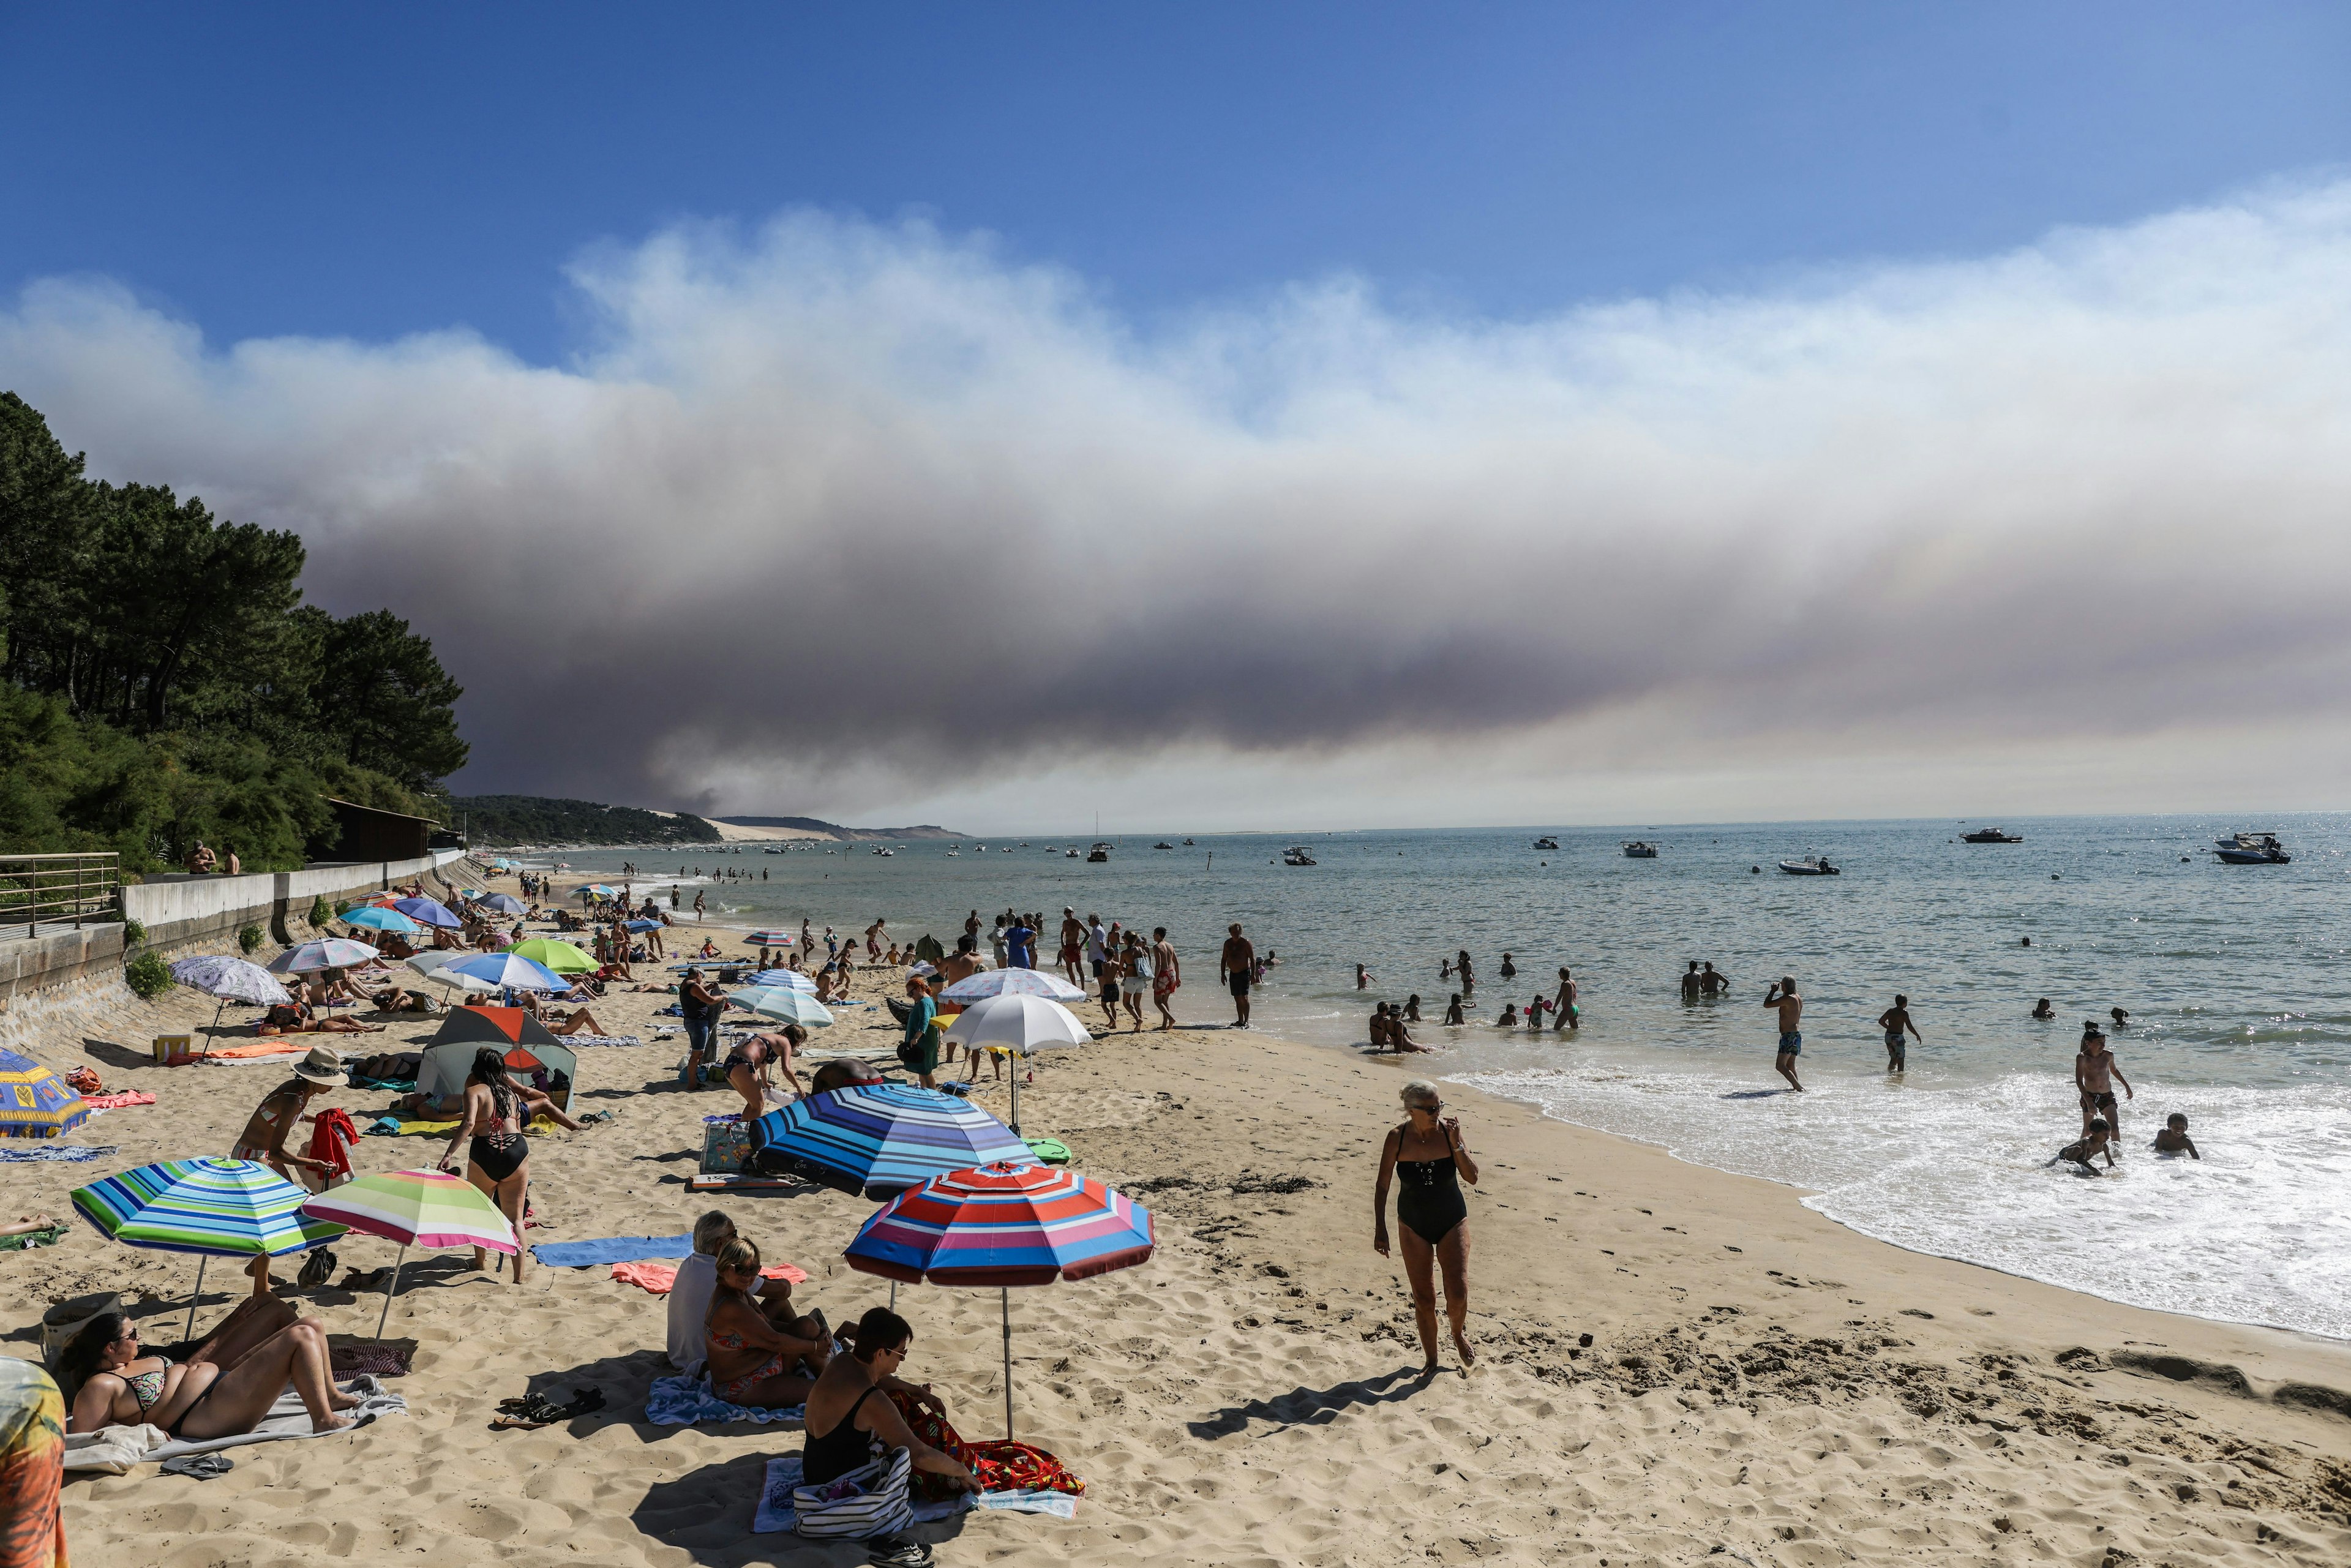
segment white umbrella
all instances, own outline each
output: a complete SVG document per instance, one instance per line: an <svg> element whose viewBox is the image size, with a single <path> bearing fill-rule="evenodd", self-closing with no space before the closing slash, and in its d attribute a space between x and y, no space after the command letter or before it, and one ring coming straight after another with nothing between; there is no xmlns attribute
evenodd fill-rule
<svg viewBox="0 0 2351 1568"><path fill-rule="evenodd" d="M728 994L725 1004L747 1010L760 1017L808 1027L826 1027L835 1021L832 1014L811 995L785 986L754 988Z"/></svg>
<svg viewBox="0 0 2351 1568"><path fill-rule="evenodd" d="M940 998L943 1003L966 1006L996 997L1026 996L1059 1002L1081 1001L1088 999L1085 990L1046 970L1013 967L983 971L954 983L943 989Z"/></svg>
<svg viewBox="0 0 2351 1568"><path fill-rule="evenodd" d="M405 965L424 977L446 985L455 986L471 992L487 992L498 988L489 981L471 975L445 973L447 965L468 955L461 951L431 951L415 955L405 960Z"/></svg>
<svg viewBox="0 0 2351 1568"><path fill-rule="evenodd" d="M290 1001L290 994L268 971L244 959L225 956L198 956L174 961L169 967L175 980L220 998L212 1032L215 1032L228 998L262 1006ZM204 1051L207 1055L214 1033L208 1034Z"/></svg>
<svg viewBox="0 0 2351 1568"><path fill-rule="evenodd" d="M1092 1038L1085 1025L1063 1005L1044 997L1014 992L982 999L967 1008L946 1031L946 1038L970 1050L993 1046L1021 1057L1040 1050L1065 1048L1087 1042ZM1020 1072L1013 1072L1011 1130L1019 1134L1018 1102ZM997 971L1031 974L1035 971Z"/></svg>
<svg viewBox="0 0 2351 1568"><path fill-rule="evenodd" d="M270 973L309 973L327 969L360 967L375 961L381 956L378 950L363 943L343 938L326 938L303 943L282 953L266 967Z"/></svg>

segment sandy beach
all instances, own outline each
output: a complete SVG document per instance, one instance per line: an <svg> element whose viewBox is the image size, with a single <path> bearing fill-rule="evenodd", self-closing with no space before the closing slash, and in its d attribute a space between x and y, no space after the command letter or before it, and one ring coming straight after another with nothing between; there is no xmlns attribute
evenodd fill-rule
<svg viewBox="0 0 2351 1568"><path fill-rule="evenodd" d="M1471 1197L1474 1371L1424 1379L1400 1263L1370 1249L1370 1183L1404 1077L1443 1071L1442 1056L1403 1063L1207 1027L1111 1038L1036 1060L1022 1130L1063 1138L1087 1173L1133 1194L1158 1217L1158 1254L1144 1267L1012 1296L1018 1436L1058 1453L1088 1484L1073 1521L985 1512L919 1530L944 1563L1266 1564L1836 1563L2332 1563L2351 1560L2351 1346L2137 1310L1871 1241L1802 1207L1793 1189L1724 1175L1448 1085L1486 1178ZM392 1384L412 1407L352 1437L235 1449L232 1473L204 1483L141 1470L68 1480L66 1527L78 1563L176 1567L302 1561L852 1564L862 1552L749 1531L765 1460L800 1444L779 1427L660 1427L641 1418L645 1389L663 1364L664 1302L595 1269L534 1269L517 1288L445 1254L413 1256L387 1335L415 1344L413 1371ZM25 1003L0 1020L6 1045L159 1101L96 1116L71 1140L118 1151L93 1163L0 1166L0 1214L70 1212L70 1187L149 1159L224 1152L283 1065L155 1067L147 1040L208 1022L213 1004L184 991L151 1005L112 987ZM533 1139L538 1240L681 1232L713 1200L688 1191L706 1115L734 1108L731 1094L677 1091L673 1042L580 1051L580 1108L614 1110L614 1124ZM120 1290L159 1341L177 1338L195 1260L110 1244L81 1220L59 1246L0 1256L9 1354L37 1356L39 1312L56 1299ZM905 1375L934 1385L967 1438L1003 1435L996 1295L915 1286L899 1296L916 1334ZM811 1274L799 1294L841 1322L888 1294L839 1256L871 1205L817 1189L719 1200L767 1252ZM605 1409L535 1433L489 1429L501 1397L596 1387ZM888 1059L896 1030L881 1008L847 1010L813 1052ZM371 1333L382 1297L330 1285L300 1298L336 1333ZM362 1171L430 1165L442 1140L364 1138ZM607 1026L651 1038L658 996L615 993L594 1008ZM348 1054L411 1047L434 1026L409 1019L379 1036L328 1039ZM391 1264L392 1245L356 1235L333 1244L347 1270ZM1225 998L1196 979L1176 1002L1186 1021L1222 1022ZM243 1281L214 1268L198 1323L218 1319ZM346 1088L330 1098L360 1118L390 1096ZM884 995L895 972L862 974L857 997ZM979 1103L1009 1109L984 1070Z"/></svg>

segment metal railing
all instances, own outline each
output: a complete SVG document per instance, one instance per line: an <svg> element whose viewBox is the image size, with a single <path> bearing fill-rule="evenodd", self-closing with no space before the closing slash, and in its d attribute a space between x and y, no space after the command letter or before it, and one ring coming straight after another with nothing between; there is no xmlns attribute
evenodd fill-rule
<svg viewBox="0 0 2351 1568"><path fill-rule="evenodd" d="M119 918L120 881L118 854L110 852L79 853L0 854L0 936L14 935L14 926L24 925L26 937L37 936L41 925L81 926L85 921Z"/></svg>

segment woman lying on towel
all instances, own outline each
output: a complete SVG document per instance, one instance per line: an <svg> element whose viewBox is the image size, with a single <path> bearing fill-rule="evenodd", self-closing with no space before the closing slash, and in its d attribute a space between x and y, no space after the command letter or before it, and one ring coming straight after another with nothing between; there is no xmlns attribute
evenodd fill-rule
<svg viewBox="0 0 2351 1568"><path fill-rule="evenodd" d="M714 1393L732 1405L783 1409L804 1403L832 1355L832 1341L821 1319L808 1315L778 1321L763 1311L757 1298L762 1288L760 1252L755 1243L738 1236L722 1245L715 1259L716 1282L704 1328L706 1372Z"/></svg>
<svg viewBox="0 0 2351 1568"><path fill-rule="evenodd" d="M355 1019L340 1016L319 1017L313 1012L308 1004L298 1000L272 1005L254 1029L256 1036L273 1036L316 1032L382 1032L385 1026L362 1024Z"/></svg>
<svg viewBox="0 0 2351 1568"><path fill-rule="evenodd" d="M86 1433L120 1423L158 1425L172 1438L197 1441L252 1432L290 1381L310 1415L314 1432L349 1427L352 1419L339 1414L361 1401L333 1387L325 1331L313 1320L298 1320L277 1331L226 1367L201 1359L180 1364L142 1352L137 1330L121 1313L108 1312L90 1321L68 1342L61 1355L61 1370L72 1400L69 1433Z"/></svg>

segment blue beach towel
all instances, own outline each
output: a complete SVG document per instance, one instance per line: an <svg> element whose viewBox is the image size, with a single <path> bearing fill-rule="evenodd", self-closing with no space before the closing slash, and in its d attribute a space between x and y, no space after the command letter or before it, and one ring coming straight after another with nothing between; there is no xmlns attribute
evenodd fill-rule
<svg viewBox="0 0 2351 1568"><path fill-rule="evenodd" d="M914 1523L933 1522L975 1507L1048 1514L1063 1519L1073 1519L1079 1499L1068 1494L1050 1491L1000 1491L982 1494L975 1500L970 1494L960 1494L947 1500L914 1502L913 1512ZM793 1492L801 1484L803 1459L799 1454L768 1459L761 1497L751 1529L757 1534L794 1530Z"/></svg>
<svg viewBox="0 0 2351 1568"><path fill-rule="evenodd" d="M649 1389L645 1409L646 1419L655 1425L676 1426L746 1421L763 1424L786 1421L799 1423L803 1417L804 1406L776 1408L735 1406L716 1396L705 1376L676 1376L653 1380Z"/></svg>
<svg viewBox="0 0 2351 1568"><path fill-rule="evenodd" d="M535 1244L532 1249L534 1259L549 1267L581 1268L626 1261L687 1258L694 1251L690 1233L671 1237L628 1236Z"/></svg>

